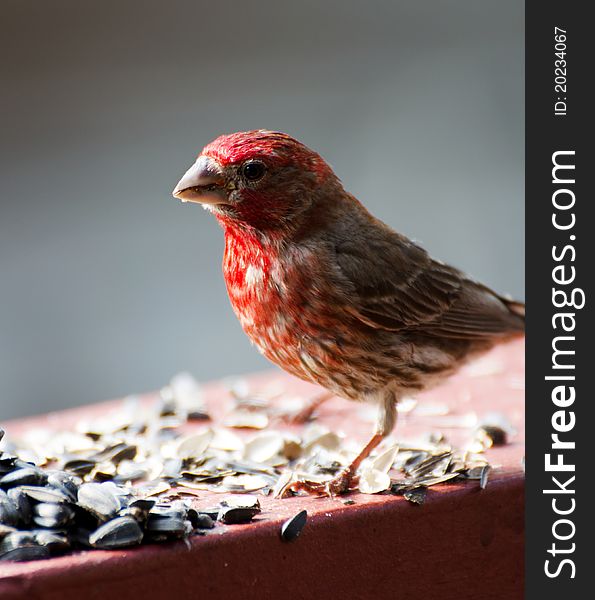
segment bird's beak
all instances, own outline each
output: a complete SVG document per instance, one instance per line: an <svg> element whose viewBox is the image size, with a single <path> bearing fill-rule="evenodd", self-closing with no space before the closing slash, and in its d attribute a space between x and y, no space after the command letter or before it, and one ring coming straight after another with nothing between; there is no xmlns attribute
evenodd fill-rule
<svg viewBox="0 0 595 600"><path fill-rule="evenodd" d="M200 155L197 160L188 170L177 184L172 193L174 197L181 199L184 202L188 201L205 204L221 204L227 202L227 190L225 186L225 181L221 167L216 160L206 156Z"/></svg>

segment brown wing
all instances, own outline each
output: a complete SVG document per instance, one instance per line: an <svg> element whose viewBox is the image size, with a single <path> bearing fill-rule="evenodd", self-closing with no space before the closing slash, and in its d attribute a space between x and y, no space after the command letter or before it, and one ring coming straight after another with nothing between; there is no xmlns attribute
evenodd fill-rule
<svg viewBox="0 0 595 600"><path fill-rule="evenodd" d="M351 283L354 295L350 300L350 312L369 326L394 331L412 331L450 338L485 339L509 335L524 330L524 305L506 300L484 286L469 279L456 269L432 259L427 252L403 236L388 229L377 228L378 236L367 240L365 246L355 240L336 244L336 258L341 274Z"/></svg>

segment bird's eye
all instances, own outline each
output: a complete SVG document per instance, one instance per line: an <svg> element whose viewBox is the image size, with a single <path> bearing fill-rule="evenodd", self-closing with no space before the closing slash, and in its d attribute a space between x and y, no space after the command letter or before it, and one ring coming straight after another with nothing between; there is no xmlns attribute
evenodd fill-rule
<svg viewBox="0 0 595 600"><path fill-rule="evenodd" d="M265 166L262 162L254 160L246 163L242 167L242 173L245 179L251 182L256 181L260 179L264 176L266 170Z"/></svg>

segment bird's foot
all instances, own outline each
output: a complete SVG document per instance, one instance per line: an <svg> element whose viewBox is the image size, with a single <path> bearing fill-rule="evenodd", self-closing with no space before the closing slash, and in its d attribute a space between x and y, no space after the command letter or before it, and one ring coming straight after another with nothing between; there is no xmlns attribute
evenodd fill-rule
<svg viewBox="0 0 595 600"><path fill-rule="evenodd" d="M342 470L339 474L332 479L327 481L321 482L310 481L306 479L295 480L290 482L279 491L278 497L286 497L293 493L304 491L310 494L327 497L334 497L353 490L357 488L358 478L350 467Z"/></svg>

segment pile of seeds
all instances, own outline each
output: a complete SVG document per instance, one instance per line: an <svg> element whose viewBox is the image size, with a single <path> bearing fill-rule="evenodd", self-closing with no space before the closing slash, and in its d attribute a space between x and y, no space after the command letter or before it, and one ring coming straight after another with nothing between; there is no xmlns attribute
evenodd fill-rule
<svg viewBox="0 0 595 600"><path fill-rule="evenodd" d="M227 524L248 522L261 511L258 498L242 496L222 501L219 506L201 511L194 510L187 499L167 501L137 495L133 488L109 482L84 482L80 477L62 470L42 469L6 453L0 453L0 560L21 561L46 558L76 549L112 549L133 546L142 543L152 543L183 539L192 534L203 534L214 527L216 520Z"/></svg>
<svg viewBox="0 0 595 600"><path fill-rule="evenodd" d="M235 402L221 427L211 427L198 382L183 373L162 390L159 399L149 406L132 397L112 413L89 422L80 422L70 431L30 430L18 440L2 440L4 432L0 429L0 560L32 560L87 548L109 549L181 539L206 532L219 524L249 523L261 510L259 500L252 494L286 496L289 484L297 479L324 482L350 463L359 447L317 423L306 426L300 436L281 430L266 429L276 410L269 395L253 396L236 384L231 391ZM432 436L417 445L392 445L364 463L360 471L359 490L363 493L395 493L421 505L428 487L446 481L477 479L485 488L489 466L481 454L489 445L506 442L507 429L499 424L492 424L479 428L466 451L456 452L442 436ZM217 507L198 510L192 507L192 498L203 496L205 491L227 494ZM295 523L281 538L294 538ZM302 529L305 513L297 521ZM189 422L199 422L197 427L188 428ZM245 430L241 436L233 429Z"/></svg>

